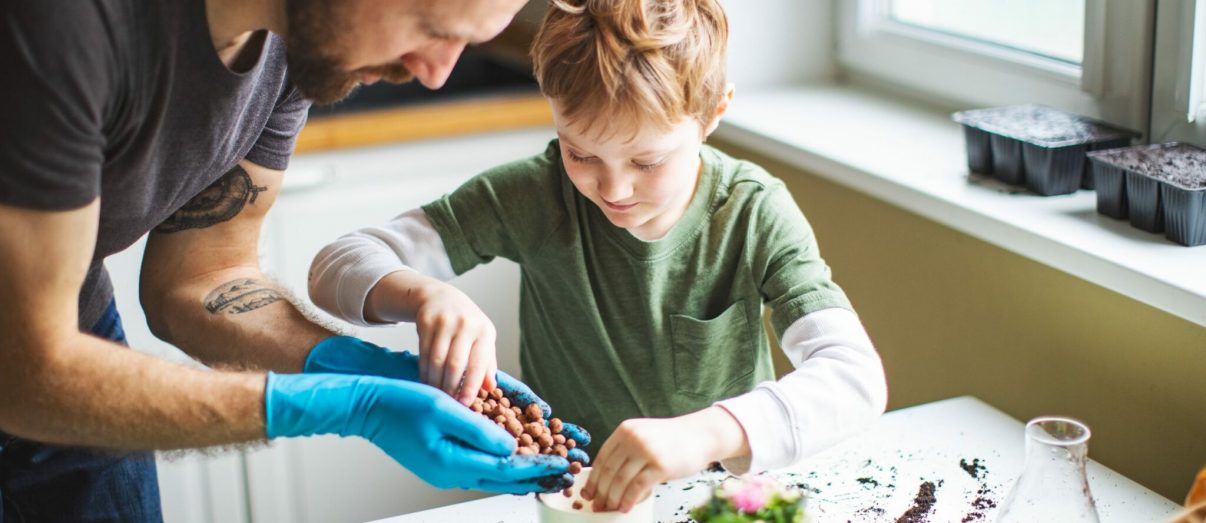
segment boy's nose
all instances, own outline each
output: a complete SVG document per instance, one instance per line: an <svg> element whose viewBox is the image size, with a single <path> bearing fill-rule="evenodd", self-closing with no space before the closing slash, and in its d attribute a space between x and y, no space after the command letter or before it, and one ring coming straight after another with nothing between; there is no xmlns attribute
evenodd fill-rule
<svg viewBox="0 0 1206 523"><path fill-rule="evenodd" d="M457 60L464 48L464 44L459 42L447 42L432 47L419 54L408 55L403 57L403 62L424 87L433 90L438 89L444 85L451 73Z"/></svg>
<svg viewBox="0 0 1206 523"><path fill-rule="evenodd" d="M600 197L612 203L623 203L632 196L633 192L632 184L627 180L622 177L611 175L605 175L599 178L597 186Z"/></svg>

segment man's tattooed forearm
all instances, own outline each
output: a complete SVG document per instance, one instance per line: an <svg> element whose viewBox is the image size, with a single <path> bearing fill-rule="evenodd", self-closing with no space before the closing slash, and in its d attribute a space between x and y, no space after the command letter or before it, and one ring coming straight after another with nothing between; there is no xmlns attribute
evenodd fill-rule
<svg viewBox="0 0 1206 523"><path fill-rule="evenodd" d="M155 229L158 233L172 233L189 229L204 228L229 220L238 214L246 204L255 202L259 193L267 190L267 186L256 186L247 172L240 166L236 166L214 183L199 193Z"/></svg>
<svg viewBox="0 0 1206 523"><path fill-rule="evenodd" d="M225 283L205 297L204 304L207 310L212 314L238 314L252 311L284 299L283 294L271 287L257 280L244 278Z"/></svg>

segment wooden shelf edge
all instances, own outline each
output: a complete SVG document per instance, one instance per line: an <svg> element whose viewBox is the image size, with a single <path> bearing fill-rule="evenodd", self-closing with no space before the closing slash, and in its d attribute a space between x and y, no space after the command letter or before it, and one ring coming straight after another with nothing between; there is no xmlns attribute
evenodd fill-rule
<svg viewBox="0 0 1206 523"><path fill-rule="evenodd" d="M487 97L388 109L314 119L306 124L298 136L295 152L300 153L380 144L530 127L552 125L552 114L547 102L540 94Z"/></svg>

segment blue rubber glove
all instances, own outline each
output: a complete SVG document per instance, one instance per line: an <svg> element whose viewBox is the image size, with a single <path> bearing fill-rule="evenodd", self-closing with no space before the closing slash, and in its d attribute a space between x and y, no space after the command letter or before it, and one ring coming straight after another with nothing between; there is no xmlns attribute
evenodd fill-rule
<svg viewBox="0 0 1206 523"><path fill-rule="evenodd" d="M419 357L409 352L397 352L388 350L357 338L345 336L333 336L318 343L310 352L304 365L303 373L336 373L380 376L417 382ZM552 414L550 406L521 381L502 371L496 373L496 382L505 395L512 399L512 403L523 409L534 402L542 410L546 423ZM572 423L563 423L562 433L575 440L580 448L590 445L591 437L588 431ZM587 465L590 459L582 449L570 449L569 459Z"/></svg>
<svg viewBox="0 0 1206 523"><path fill-rule="evenodd" d="M573 484L568 460L554 455L512 455L516 448L515 439L504 430L460 404L438 389L417 383L379 377L330 374L277 374L269 372L265 395L266 433L269 438L333 434L362 437L372 442L410 471L437 488L458 488L517 494L558 491Z"/></svg>

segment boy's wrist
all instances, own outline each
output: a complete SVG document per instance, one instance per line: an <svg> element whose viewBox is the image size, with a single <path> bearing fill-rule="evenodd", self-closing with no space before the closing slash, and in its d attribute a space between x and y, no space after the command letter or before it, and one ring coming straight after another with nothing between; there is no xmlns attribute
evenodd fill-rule
<svg viewBox="0 0 1206 523"><path fill-rule="evenodd" d="M399 270L386 275L370 290L366 298L363 312L366 320L375 323L395 323L414 320L418 310L434 295L440 292L445 283L412 270Z"/></svg>
<svg viewBox="0 0 1206 523"><path fill-rule="evenodd" d="M743 428L734 416L721 406L711 406L686 416L694 418L696 431L710 446L705 453L711 461L719 461L739 457L748 456L751 452L748 439Z"/></svg>

